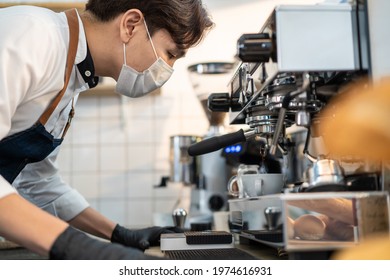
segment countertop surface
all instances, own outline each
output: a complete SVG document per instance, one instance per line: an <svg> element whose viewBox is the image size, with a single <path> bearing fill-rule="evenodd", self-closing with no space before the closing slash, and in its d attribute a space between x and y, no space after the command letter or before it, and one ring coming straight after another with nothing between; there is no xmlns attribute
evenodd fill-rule
<svg viewBox="0 0 390 280"><path fill-rule="evenodd" d="M257 259L266 259L271 260L286 259L287 255L283 251L267 246L262 245L258 243L254 243L248 240L244 244L241 239L240 244L236 243L235 248L239 249L251 255ZM6 246L0 247L0 260L46 260L49 258L44 257L32 252L29 250L19 246L10 246L13 244ZM164 252L161 251L159 246L155 246L145 251L146 254L155 256L164 257ZM221 255L222 259L225 258Z"/></svg>
<svg viewBox="0 0 390 280"><path fill-rule="evenodd" d="M0 260L22 260L43 259L48 259L45 257L43 257L37 254L32 252L28 249L24 248L17 244L0 237Z"/></svg>
<svg viewBox="0 0 390 280"><path fill-rule="evenodd" d="M44 260L48 258L44 257L43 257L28 250L20 247L18 248L0 249L0 260Z"/></svg>

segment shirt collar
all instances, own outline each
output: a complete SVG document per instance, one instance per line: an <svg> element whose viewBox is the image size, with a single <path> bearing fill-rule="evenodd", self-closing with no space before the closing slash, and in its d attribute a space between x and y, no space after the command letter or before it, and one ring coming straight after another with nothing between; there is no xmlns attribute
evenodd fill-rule
<svg viewBox="0 0 390 280"><path fill-rule="evenodd" d="M87 54L85 59L81 62L77 64L77 67L81 75L84 80L88 85L90 89L96 87L98 83L99 79L99 78L95 76L95 70L93 60L89 50L88 45L87 46Z"/></svg>

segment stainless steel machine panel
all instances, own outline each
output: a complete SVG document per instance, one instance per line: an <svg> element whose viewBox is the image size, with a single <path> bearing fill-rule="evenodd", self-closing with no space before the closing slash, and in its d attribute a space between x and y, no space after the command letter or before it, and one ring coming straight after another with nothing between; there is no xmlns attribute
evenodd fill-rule
<svg viewBox="0 0 390 280"><path fill-rule="evenodd" d="M349 5L321 5L299 6L287 6L283 5L275 8L275 17L277 48L277 61L279 71L335 71L354 70L360 68L358 44L357 42L356 21L356 15L353 7Z"/></svg>
<svg viewBox="0 0 390 280"><path fill-rule="evenodd" d="M268 229L268 224L265 212L267 208L272 207L277 207L282 209L282 200L281 198L282 194L277 194L275 195L271 195L255 197L252 198L234 199L229 200L230 222L239 230L245 229L252 230L261 230ZM277 225L281 225L282 221L282 217L280 215L279 220L275 221Z"/></svg>
<svg viewBox="0 0 390 280"><path fill-rule="evenodd" d="M374 80L379 80L390 75L390 61L389 52L390 38L389 19L390 1L386 0L367 0L368 24L369 31L370 49L370 56L371 70L372 76Z"/></svg>

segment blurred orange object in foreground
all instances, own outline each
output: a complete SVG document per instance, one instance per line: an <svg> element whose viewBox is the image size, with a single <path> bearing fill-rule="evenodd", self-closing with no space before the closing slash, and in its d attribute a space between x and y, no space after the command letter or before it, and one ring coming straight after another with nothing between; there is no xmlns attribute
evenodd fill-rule
<svg viewBox="0 0 390 280"><path fill-rule="evenodd" d="M341 93L333 99L331 101L320 114L321 121L319 125L319 132L323 135L324 143L331 157L341 158L346 157L358 157L366 160L381 161L390 161L390 79L386 79L373 85L366 81L362 81L352 86L343 93Z"/></svg>
<svg viewBox="0 0 390 280"><path fill-rule="evenodd" d="M390 238L388 234L384 234L380 235L373 235L354 247L347 249L342 250L338 252L333 255L332 259L339 260L390 260Z"/></svg>
<svg viewBox="0 0 390 280"><path fill-rule="evenodd" d="M331 101L320 114L321 120L318 129L323 138L325 145L330 157L339 158L347 158L354 157L372 161L379 161L390 162L390 78L374 84L367 81L362 81L352 86L345 91L334 98ZM389 233L384 233L380 236L371 236L364 240L356 247L339 251L333 258L335 259L364 260L390 260L390 238Z"/></svg>

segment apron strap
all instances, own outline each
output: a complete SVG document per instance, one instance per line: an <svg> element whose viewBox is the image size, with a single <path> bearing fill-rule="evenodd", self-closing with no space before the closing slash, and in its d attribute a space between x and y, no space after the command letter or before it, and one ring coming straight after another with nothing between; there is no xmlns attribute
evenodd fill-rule
<svg viewBox="0 0 390 280"><path fill-rule="evenodd" d="M65 73L64 86L46 110L40 117L39 122L43 125L45 125L59 103L66 91L70 78L74 63L77 51L78 44L79 30L79 25L77 13L75 9L65 11L66 16L68 21L69 29L69 48L67 58Z"/></svg>

